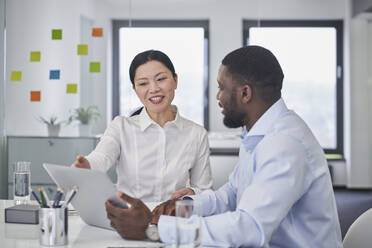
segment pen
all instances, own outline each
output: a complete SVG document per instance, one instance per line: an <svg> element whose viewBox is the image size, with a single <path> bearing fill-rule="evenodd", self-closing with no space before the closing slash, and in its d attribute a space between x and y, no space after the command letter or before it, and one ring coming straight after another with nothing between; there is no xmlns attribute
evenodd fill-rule
<svg viewBox="0 0 372 248"><path fill-rule="evenodd" d="M65 204L70 197L73 191L71 188L65 195L64 202L61 207L65 207L68 205Z"/></svg>
<svg viewBox="0 0 372 248"><path fill-rule="evenodd" d="M55 198L53 202L53 206L51 207L56 208L59 206L59 203L61 199L63 194L63 190L59 188L58 187Z"/></svg>
<svg viewBox="0 0 372 248"><path fill-rule="evenodd" d="M75 186L72 191L69 192L73 192L67 196L66 197L65 201L62 206L63 207L67 207L69 203L70 203L77 192L78 190Z"/></svg>
<svg viewBox="0 0 372 248"><path fill-rule="evenodd" d="M30 187L29 191L30 189L31 193L40 206L42 205L42 204L39 198L35 192L33 191L31 187Z"/></svg>

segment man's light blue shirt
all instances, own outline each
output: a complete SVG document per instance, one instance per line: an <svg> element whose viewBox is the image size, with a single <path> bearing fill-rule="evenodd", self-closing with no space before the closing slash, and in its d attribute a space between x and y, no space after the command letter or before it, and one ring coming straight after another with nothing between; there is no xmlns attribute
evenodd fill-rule
<svg viewBox="0 0 372 248"><path fill-rule="evenodd" d="M333 189L327 164L323 150L303 120L295 113L287 108L284 102L281 98L265 112L249 131L244 132L239 153L239 161L226 184L216 191L208 190L199 195L190 196L202 208L201 229L203 245L209 246L252 247L288 247L301 248L342 247L341 235ZM170 243L174 240L175 217L161 216L158 225L160 236L163 242ZM198 221L195 217L182 220L189 222Z"/></svg>

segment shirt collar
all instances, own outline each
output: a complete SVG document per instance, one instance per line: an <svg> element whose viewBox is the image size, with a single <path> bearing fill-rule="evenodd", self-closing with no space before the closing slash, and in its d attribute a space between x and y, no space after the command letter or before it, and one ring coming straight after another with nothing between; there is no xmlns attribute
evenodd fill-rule
<svg viewBox="0 0 372 248"><path fill-rule="evenodd" d="M270 107L256 122L253 126L250 131L247 131L245 126L243 133L241 137L243 145L246 151L253 150L256 146L262 139L269 129L276 121L277 118L284 112L288 111L287 107L282 99L280 99Z"/></svg>
<svg viewBox="0 0 372 248"><path fill-rule="evenodd" d="M288 109L282 98L281 98L269 108L256 122L251 129L247 132L246 133L247 136L251 136L264 135L268 132L269 128L275 123L277 118L283 113L287 111L288 111Z"/></svg>
<svg viewBox="0 0 372 248"><path fill-rule="evenodd" d="M145 107L144 106L140 114L139 115L139 120L141 132L147 129L150 125L158 125L156 122L151 119L147 112ZM179 129L180 131L183 127L183 119L179 114L178 108L174 105L172 105L172 111L175 115L175 119L171 121L166 123L165 125L173 125Z"/></svg>

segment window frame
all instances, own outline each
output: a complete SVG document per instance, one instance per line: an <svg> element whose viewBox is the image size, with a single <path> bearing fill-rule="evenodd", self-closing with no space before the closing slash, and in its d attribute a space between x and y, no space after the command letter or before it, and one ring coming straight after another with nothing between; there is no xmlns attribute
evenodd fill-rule
<svg viewBox="0 0 372 248"><path fill-rule="evenodd" d="M205 130L209 130L209 60L209 20L112 20L113 39L112 44L113 59L112 70L113 75L112 80L112 117L120 115L120 87L119 64L119 34L120 28L125 27L167 28L176 28L199 27L204 29L204 66L203 91L203 116L204 120L203 122Z"/></svg>
<svg viewBox="0 0 372 248"><path fill-rule="evenodd" d="M343 20L243 20L243 38L242 42L243 46L248 45L249 43L249 29L253 27L331 27L335 28L336 32L336 102L336 148L332 149L324 148L324 151L329 159L333 159L340 160L344 159L344 124L343 120L344 116L343 79L344 79L343 72Z"/></svg>

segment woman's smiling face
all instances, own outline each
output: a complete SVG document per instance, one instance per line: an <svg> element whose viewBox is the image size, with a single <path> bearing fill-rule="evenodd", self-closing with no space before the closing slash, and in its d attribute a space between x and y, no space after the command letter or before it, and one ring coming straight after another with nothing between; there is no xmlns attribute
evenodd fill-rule
<svg viewBox="0 0 372 248"><path fill-rule="evenodd" d="M175 90L177 87L177 75L173 76L172 72L163 64L155 60L153 60L139 66L136 70L134 80L134 85L133 87L137 95L142 103L146 108L149 113L154 113L158 114L164 112L165 112L169 109L174 98Z"/></svg>

